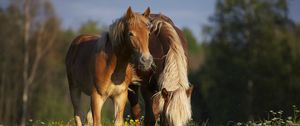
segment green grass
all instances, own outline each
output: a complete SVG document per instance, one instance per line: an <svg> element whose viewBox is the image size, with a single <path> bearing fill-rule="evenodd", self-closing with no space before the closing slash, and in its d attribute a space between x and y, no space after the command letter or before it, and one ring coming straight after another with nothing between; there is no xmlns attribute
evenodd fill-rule
<svg viewBox="0 0 300 126"><path fill-rule="evenodd" d="M293 105L292 107L293 111L293 114L289 116L285 117L283 115L284 112L282 110L276 111L270 110L269 113L269 118L267 119L256 121L250 121L242 123L243 122L238 122L233 125L236 126L300 126L300 110L296 107L298 106Z"/></svg>
<svg viewBox="0 0 300 126"><path fill-rule="evenodd" d="M254 121L242 122L236 122L236 123L232 121L229 122L225 125L236 126L300 126L300 111L295 105L292 107L293 111L292 115L285 117L283 115L284 112L280 110L278 111L272 111L274 110L269 111L269 117L266 119ZM32 120L28 120L28 124L34 126L39 126L43 125L48 126L70 126L74 125L74 122L72 118L71 120L67 121L42 121L38 120L34 121ZM127 116L124 120L124 126L130 126L143 125L144 117L143 117L139 120L134 120L129 116L131 115L127 115ZM209 126L209 123L207 122L198 123L193 121L191 121L186 125L189 126ZM102 119L102 124L105 126L113 126L113 121L108 119ZM158 119L158 123L159 125L159 121Z"/></svg>

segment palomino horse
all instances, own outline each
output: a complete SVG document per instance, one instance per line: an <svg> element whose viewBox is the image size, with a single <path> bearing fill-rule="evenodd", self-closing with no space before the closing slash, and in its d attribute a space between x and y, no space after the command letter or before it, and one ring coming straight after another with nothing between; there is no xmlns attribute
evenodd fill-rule
<svg viewBox="0 0 300 126"><path fill-rule="evenodd" d="M105 102L108 97L113 99L115 111L115 125L118 126L123 125L123 114L127 98L129 84L139 80L135 73L135 70L131 64L134 64L139 70L144 71L150 69L153 59L148 48L148 42L150 31L149 27L150 25L148 18L151 9L147 8L143 14L136 13L131 10L130 6L125 15L117 20L111 25L110 24L109 32L102 34L102 37L87 35L81 35L74 39L68 51L66 58L66 65L71 99L73 106L76 125L83 125L83 116L80 103L81 92L83 92L91 97L91 105L93 124L95 126L101 125L101 111L103 103Z"/></svg>
<svg viewBox="0 0 300 126"><path fill-rule="evenodd" d="M163 15L159 14L151 14L150 18L152 21L152 28L150 37L149 42L149 48L151 53L154 58L155 65L156 67L151 71L146 72L144 71L137 71L137 73L142 80L141 89L142 95L145 102L145 126L151 126L155 125L160 112L162 116L166 123L162 124L168 126L182 126L186 124L191 118L191 111L190 94L192 91L192 87L190 87L187 75L187 42L181 30L177 28L171 20L167 17ZM134 91L129 93L128 97L131 105L131 112L132 116L136 119L140 118L141 109L138 100L138 92L139 86L131 85L130 88ZM165 99L162 98L161 91L164 88L171 92L172 96L169 99L168 103L164 104ZM165 106L165 111L163 111L163 106Z"/></svg>

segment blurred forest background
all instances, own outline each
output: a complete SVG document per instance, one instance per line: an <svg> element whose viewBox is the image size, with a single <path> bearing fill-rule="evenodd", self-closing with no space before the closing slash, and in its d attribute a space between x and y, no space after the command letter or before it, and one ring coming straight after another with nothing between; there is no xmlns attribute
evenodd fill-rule
<svg viewBox="0 0 300 126"><path fill-rule="evenodd" d="M300 106L300 26L288 17L289 7L286 0L217 0L214 14L208 19L211 23L203 27L204 40L198 41L189 28L182 28L189 42L190 81L195 87L192 98L193 120L200 123L207 121L212 125L221 124L225 125L228 121L239 121L267 119L269 110L283 110L285 115L291 114L292 105ZM78 30L62 28L60 19L55 12L51 2L35 0L30 3L26 0L22 2L13 2L6 8L0 8L0 108L0 124L15 125L34 120L48 121L53 120L70 120L73 114L69 94L64 64L64 58L70 43L74 37L82 33L99 34L108 28L91 20L82 24ZM104 114L112 117L110 107L106 107ZM90 101L86 100L85 105Z"/></svg>

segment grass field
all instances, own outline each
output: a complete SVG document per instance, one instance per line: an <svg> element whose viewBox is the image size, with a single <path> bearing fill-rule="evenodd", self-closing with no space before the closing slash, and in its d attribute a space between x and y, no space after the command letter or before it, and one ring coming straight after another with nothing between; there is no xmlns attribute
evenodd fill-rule
<svg viewBox="0 0 300 126"><path fill-rule="evenodd" d="M280 110L281 111L276 111L270 110L268 119L247 121L249 122L228 121L226 124L222 124L220 125L231 126L300 126L300 110L295 106L293 106L293 114L288 116L283 117L284 113L284 112ZM37 126L43 125L48 126L70 126L74 125L74 123L73 119L68 120L70 121L54 121L28 120L28 124L30 125ZM143 123L144 117L143 117L139 120L132 120L128 114L124 119L124 126L130 126L143 125ZM199 123L192 121L191 121L186 125L189 126L208 126L210 125L208 121ZM111 120L106 119L102 119L102 124L105 126L113 126L113 121ZM1 123L0 126L2 126ZM159 125L159 120L158 123Z"/></svg>

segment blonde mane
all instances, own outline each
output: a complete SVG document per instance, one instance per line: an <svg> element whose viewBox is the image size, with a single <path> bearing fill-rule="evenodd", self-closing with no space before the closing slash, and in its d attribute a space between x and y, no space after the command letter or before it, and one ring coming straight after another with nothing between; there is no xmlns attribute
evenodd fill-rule
<svg viewBox="0 0 300 126"><path fill-rule="evenodd" d="M145 18L140 14L134 12L133 16L129 18L126 17L126 14L125 14L120 18L116 19L109 27L109 33L108 31L109 36L109 40L110 40L113 46L114 47L118 46L123 42L127 41L124 33L126 29L126 23L128 23L134 25L138 23L148 22L146 18Z"/></svg>
<svg viewBox="0 0 300 126"><path fill-rule="evenodd" d="M117 45L121 44L121 42L125 40L125 36L123 35L125 31L125 24L124 19L125 17L124 16L120 18L115 20L109 27L109 33L108 31L109 37L109 41L112 43L113 47L119 46Z"/></svg>
<svg viewBox="0 0 300 126"><path fill-rule="evenodd" d="M181 41L176 31L170 23L166 22L158 19L153 21L153 31L157 34L164 33L164 36L167 36L170 47L167 53L165 61L165 67L159 78L158 82L161 89L165 88L169 91L173 91L170 102L167 108L166 117L173 126L181 126L186 124L191 118L191 109L190 98L188 98L186 94L186 90L190 87L187 74L187 58L184 51ZM164 102L163 98L160 98L160 110L162 110ZM160 92L154 96L158 96L161 97Z"/></svg>

